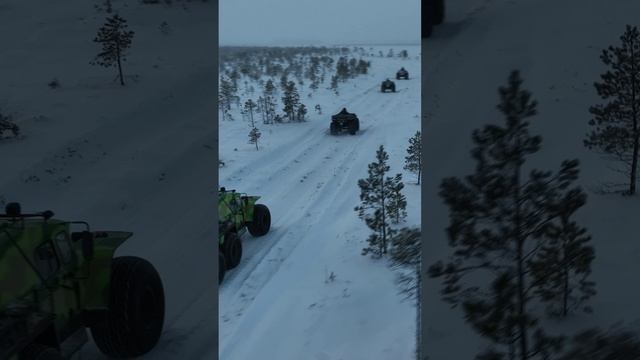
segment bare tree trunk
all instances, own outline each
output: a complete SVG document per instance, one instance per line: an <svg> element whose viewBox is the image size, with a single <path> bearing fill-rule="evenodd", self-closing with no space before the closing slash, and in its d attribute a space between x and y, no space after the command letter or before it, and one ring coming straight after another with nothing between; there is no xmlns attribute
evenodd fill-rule
<svg viewBox="0 0 640 360"><path fill-rule="evenodd" d="M521 230L520 182L520 165L516 164L514 179L515 192L514 196L515 206L514 216L515 228L515 234L517 245L517 274L518 282L517 286L518 308L518 328L519 332L520 360L528 360L528 332L525 314L525 301L526 303L524 264L524 240ZM516 139L516 148L520 149L519 139Z"/></svg>
<svg viewBox="0 0 640 360"><path fill-rule="evenodd" d="M632 94L631 98L632 104L632 116L633 128L634 144L633 149L631 170L630 179L630 187L629 191L630 195L634 195L636 191L638 157L640 130L638 127L638 112L640 109L637 109L637 99L636 88L638 85L636 82L635 55L633 50L633 46L631 46L631 86Z"/></svg>
<svg viewBox="0 0 640 360"><path fill-rule="evenodd" d="M116 47L116 49L117 61L119 73L119 77L121 85L123 86L125 85L124 81L123 76L121 61L120 48L120 46L117 42Z"/></svg>

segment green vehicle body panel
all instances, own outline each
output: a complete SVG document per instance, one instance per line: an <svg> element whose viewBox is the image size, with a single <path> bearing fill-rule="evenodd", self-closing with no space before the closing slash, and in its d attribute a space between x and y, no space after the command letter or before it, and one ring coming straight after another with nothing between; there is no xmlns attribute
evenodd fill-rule
<svg viewBox="0 0 640 360"><path fill-rule="evenodd" d="M232 191L220 191L218 197L219 238L219 245L223 245L226 232L230 230L240 235L245 232L247 223L253 221L254 211L254 206L261 196L250 196ZM224 229L222 227L231 227Z"/></svg>
<svg viewBox="0 0 640 360"><path fill-rule="evenodd" d="M56 341L61 342L74 331L85 326L83 314L89 311L108 309L111 268L111 262L117 248L133 234L129 232L113 231L93 232L93 256L87 260L83 254L82 241L71 241L71 224L62 220L22 218L12 219L0 218L0 312L0 320L10 318L20 309L21 324L30 324L0 329L9 331L19 339L37 337L42 330L38 326L53 327ZM17 353L12 353L8 359L17 359ZM0 345L0 357L5 350Z"/></svg>

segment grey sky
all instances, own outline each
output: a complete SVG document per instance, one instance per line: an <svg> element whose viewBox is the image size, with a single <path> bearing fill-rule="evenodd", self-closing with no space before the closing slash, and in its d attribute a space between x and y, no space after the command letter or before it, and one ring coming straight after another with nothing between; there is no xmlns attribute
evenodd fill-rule
<svg viewBox="0 0 640 360"><path fill-rule="evenodd" d="M219 42L220 46L231 45L265 45L274 46L307 45L360 44L420 44L420 0L219 0Z"/></svg>

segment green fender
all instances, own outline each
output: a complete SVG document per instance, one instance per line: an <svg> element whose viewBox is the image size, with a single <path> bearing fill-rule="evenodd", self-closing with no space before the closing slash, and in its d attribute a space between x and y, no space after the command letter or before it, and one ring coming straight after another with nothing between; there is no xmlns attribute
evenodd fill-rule
<svg viewBox="0 0 640 360"><path fill-rule="evenodd" d="M109 304L110 287L111 279L112 261L116 249L134 234L130 232L118 231L100 231L95 233L93 258L85 264L85 273L86 277L82 289L82 296L85 309L90 310L98 310L107 308Z"/></svg>

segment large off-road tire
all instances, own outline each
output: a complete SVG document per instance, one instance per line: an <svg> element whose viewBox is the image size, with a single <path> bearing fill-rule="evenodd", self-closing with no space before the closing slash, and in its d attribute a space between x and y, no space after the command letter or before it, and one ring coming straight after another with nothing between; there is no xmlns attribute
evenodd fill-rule
<svg viewBox="0 0 640 360"><path fill-rule="evenodd" d="M107 356L118 358L126 358L140 356L148 352L157 344L163 329L165 310L165 302L163 285L160 277L153 265L146 260L138 257L125 256L113 258L112 265L109 294L109 308L104 320L91 326L91 333L98 348Z"/></svg>
<svg viewBox="0 0 640 360"><path fill-rule="evenodd" d="M225 258L226 269L229 270L235 268L240 263L242 256L243 251L242 247L242 243L240 237L234 232L228 232L225 236L223 245L222 246L222 252Z"/></svg>
<svg viewBox="0 0 640 360"><path fill-rule="evenodd" d="M271 217L269 209L265 205L261 204L256 204L254 207L254 212L253 221L248 223L247 227L251 235L258 237L267 234L270 229L271 221Z"/></svg>
<svg viewBox="0 0 640 360"><path fill-rule="evenodd" d="M445 9L444 0L433 0L434 2L434 7L433 24L435 25L439 25L443 23L445 16Z"/></svg>
<svg viewBox="0 0 640 360"><path fill-rule="evenodd" d="M20 354L19 360L63 360L63 357L57 349L44 345L36 343L32 343L25 348Z"/></svg>
<svg viewBox="0 0 640 360"><path fill-rule="evenodd" d="M225 257L222 252L219 252L219 270L218 268L219 274L219 285L223 281L226 270L226 264Z"/></svg>

